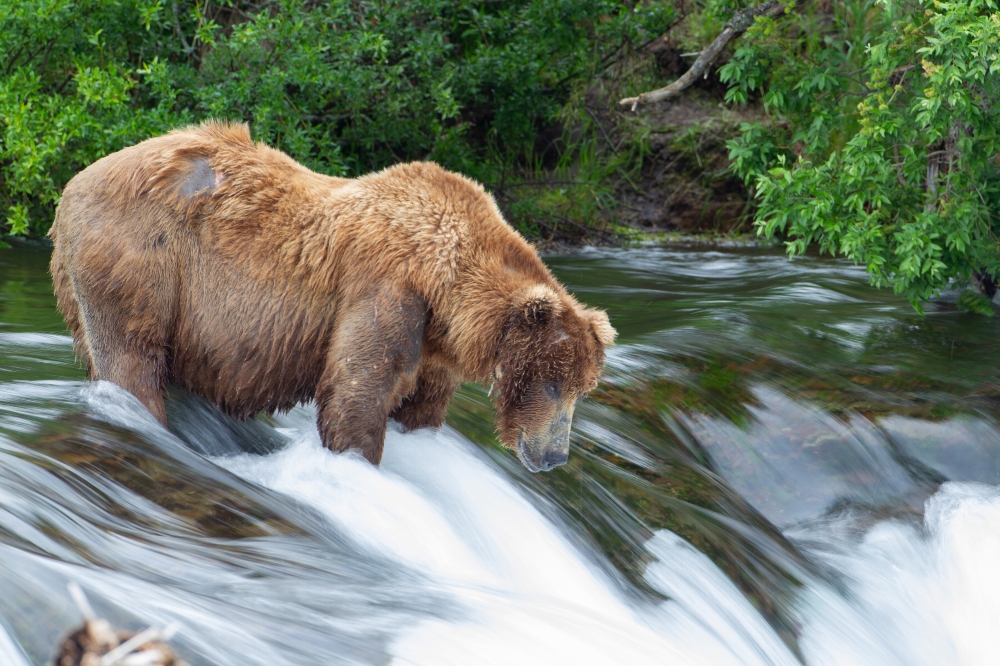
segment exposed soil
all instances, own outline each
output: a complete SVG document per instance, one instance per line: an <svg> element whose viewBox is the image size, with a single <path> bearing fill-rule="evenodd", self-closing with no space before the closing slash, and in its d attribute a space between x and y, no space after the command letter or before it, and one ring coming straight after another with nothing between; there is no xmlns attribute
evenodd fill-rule
<svg viewBox="0 0 1000 666"><path fill-rule="evenodd" d="M640 179L633 184L625 184L620 190L621 223L651 231L711 232L724 233L738 232L748 225L752 212L748 203L750 195L742 181L729 171L730 164L726 142L738 134L734 113L696 95L689 95L663 108L648 112L646 120L651 126L647 141L649 152L643 161Z"/></svg>
<svg viewBox="0 0 1000 666"><path fill-rule="evenodd" d="M724 53L705 77L672 101L641 109L636 120L648 128L648 153L643 162L640 180L621 189L622 216L621 222L644 230L661 231L732 233L747 229L752 218L751 195L744 183L729 170L727 141L739 135L739 123L764 120L763 114L755 106L736 110L724 103L725 85L719 81L716 68L729 59ZM650 50L665 78L674 78L684 73L693 60L693 56L682 54L680 47L668 39L662 39L651 45Z"/></svg>

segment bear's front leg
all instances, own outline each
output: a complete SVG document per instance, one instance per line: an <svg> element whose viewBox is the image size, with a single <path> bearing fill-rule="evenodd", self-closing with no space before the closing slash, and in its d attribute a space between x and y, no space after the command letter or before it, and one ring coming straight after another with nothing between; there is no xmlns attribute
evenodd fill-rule
<svg viewBox="0 0 1000 666"><path fill-rule="evenodd" d="M317 389L318 425L324 446L336 452L356 448L373 464L378 464L382 458L387 418L405 397L415 390L428 304L417 294L394 286L387 286L346 306L338 313L336 331L328 353L326 366Z"/></svg>
<svg viewBox="0 0 1000 666"><path fill-rule="evenodd" d="M440 428L445 420L448 405L459 385L459 380L444 367L422 367L418 375L414 392L403 399L401 403L389 416L402 425L405 432L424 427Z"/></svg>

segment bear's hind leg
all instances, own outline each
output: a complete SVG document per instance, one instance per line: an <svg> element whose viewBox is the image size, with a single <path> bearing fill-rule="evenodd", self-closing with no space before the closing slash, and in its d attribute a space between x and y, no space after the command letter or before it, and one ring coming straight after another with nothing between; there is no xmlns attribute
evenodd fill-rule
<svg viewBox="0 0 1000 666"><path fill-rule="evenodd" d="M443 367L425 368L419 372L415 391L403 401L389 416L400 423L405 431L409 431L424 427L441 428L445 419L448 405L459 384L458 380Z"/></svg>
<svg viewBox="0 0 1000 666"><path fill-rule="evenodd" d="M120 325L113 320L82 307L84 325L88 350L88 368L92 379L109 381L127 390L143 403L162 425L167 426L165 405L166 349L164 345L148 341L142 341L124 334Z"/></svg>
<svg viewBox="0 0 1000 666"><path fill-rule="evenodd" d="M60 239L50 232L56 242L50 261L50 269L58 308L62 314L73 337L74 345L74 352L77 359L85 361L88 377L93 376L93 370L80 312L69 273L65 266Z"/></svg>

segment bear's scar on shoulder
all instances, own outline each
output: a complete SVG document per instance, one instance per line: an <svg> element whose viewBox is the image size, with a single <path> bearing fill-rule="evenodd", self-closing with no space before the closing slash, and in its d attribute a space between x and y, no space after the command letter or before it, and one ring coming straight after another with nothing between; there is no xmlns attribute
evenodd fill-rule
<svg viewBox="0 0 1000 666"><path fill-rule="evenodd" d="M179 193L184 198L191 199L201 195L210 195L223 183L226 177L224 173L214 169L205 159L197 159L192 161L190 169L181 182Z"/></svg>

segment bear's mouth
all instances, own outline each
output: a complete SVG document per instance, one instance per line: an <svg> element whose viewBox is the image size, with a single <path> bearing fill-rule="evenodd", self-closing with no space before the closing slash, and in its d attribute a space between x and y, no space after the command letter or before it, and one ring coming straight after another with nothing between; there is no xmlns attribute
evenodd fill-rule
<svg viewBox="0 0 1000 666"><path fill-rule="evenodd" d="M529 457L526 450L527 443L523 430L518 437L516 450L519 458L522 463L530 472L535 473L541 471L541 466L533 463Z"/></svg>

